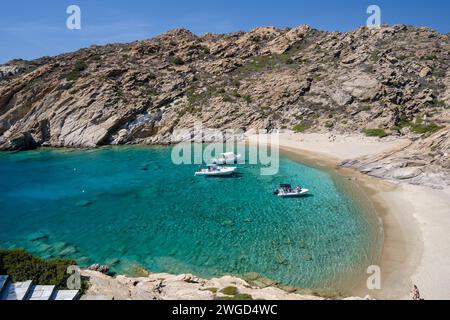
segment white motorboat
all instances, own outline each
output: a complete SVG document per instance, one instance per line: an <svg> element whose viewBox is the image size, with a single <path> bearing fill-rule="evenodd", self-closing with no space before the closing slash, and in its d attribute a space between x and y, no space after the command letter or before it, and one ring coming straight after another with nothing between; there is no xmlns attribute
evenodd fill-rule
<svg viewBox="0 0 450 320"><path fill-rule="evenodd" d="M242 155L238 154L237 155L231 152L227 152L229 153L222 153L219 158L215 159L213 159L213 163L216 164L220 165L227 164L234 164L238 163L241 158L241 156Z"/></svg>
<svg viewBox="0 0 450 320"><path fill-rule="evenodd" d="M284 185L280 185L280 187L278 190L274 191L274 194L280 197L299 197L304 196L309 193L309 190L301 187L302 186L298 186L294 188L291 185L287 184L282 184Z"/></svg>
<svg viewBox="0 0 450 320"><path fill-rule="evenodd" d="M208 166L209 167L201 169L195 173L195 176L228 176L232 175L236 172L237 168L238 167L225 167L217 166L216 164L208 165Z"/></svg>

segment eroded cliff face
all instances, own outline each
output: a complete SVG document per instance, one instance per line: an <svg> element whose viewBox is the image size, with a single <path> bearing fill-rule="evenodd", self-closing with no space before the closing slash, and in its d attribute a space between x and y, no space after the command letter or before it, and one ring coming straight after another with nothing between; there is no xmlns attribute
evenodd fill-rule
<svg viewBox="0 0 450 320"><path fill-rule="evenodd" d="M387 134L435 137L429 135L449 124L450 84L450 37L426 28L417 28L398 25L374 30L363 28L348 33L319 31L306 26L282 30L269 27L225 35L206 34L200 37L182 29L173 30L152 39L125 44L95 46L72 53L30 61L12 61L0 67L0 150L23 150L41 146L68 147L92 147L111 144L161 144L173 142L171 133L178 128L193 128L194 123L201 121L204 127L226 129L283 129L305 131L361 132L366 129L383 129ZM440 149L442 145L448 148L448 143L437 143L436 147L430 147L431 158L448 168L448 158L443 158L448 150Z"/></svg>

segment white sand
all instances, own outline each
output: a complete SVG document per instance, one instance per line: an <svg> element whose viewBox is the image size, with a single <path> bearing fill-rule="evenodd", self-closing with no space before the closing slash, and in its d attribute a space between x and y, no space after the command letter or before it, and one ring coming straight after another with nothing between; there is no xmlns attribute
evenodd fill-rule
<svg viewBox="0 0 450 320"><path fill-rule="evenodd" d="M403 266L417 259L416 267L411 277L411 281L418 286L423 297L428 300L433 299L450 300L450 188L442 191L419 186L405 185L400 185L394 191L381 192L378 196L385 204L391 217L400 221L405 217L413 217L419 230L418 234L405 234L405 230L394 228L393 232L403 232L403 239L410 244L407 250L411 257L405 259L397 266L400 272ZM386 242L395 242L396 238L394 233ZM422 243L417 242L417 238L422 241ZM398 277L404 276L399 273Z"/></svg>
<svg viewBox="0 0 450 320"><path fill-rule="evenodd" d="M374 297L382 299L408 299L410 290L414 283L418 286L424 299L441 299L450 300L450 187L446 190L436 190L425 187L402 184L396 184L362 175L353 171L346 170L346 174L356 177L362 188L369 196L383 221L385 236L382 259L380 265L382 272L382 291L370 291L364 288L357 290L358 295L368 294ZM280 134L280 144L281 148L286 148L292 151L296 150L298 155L334 167L341 161L368 155L381 153L406 146L411 142L406 139L389 140L374 138L368 138L361 135L354 135L336 136L334 141L330 141L330 134ZM249 142L255 142L255 137L250 137Z"/></svg>
<svg viewBox="0 0 450 320"><path fill-rule="evenodd" d="M389 140L366 137L362 135L346 135L332 136L329 134L280 134L280 146L285 147L298 149L324 155L340 161L357 158L367 155L380 153L403 147L411 143L408 139L396 139Z"/></svg>

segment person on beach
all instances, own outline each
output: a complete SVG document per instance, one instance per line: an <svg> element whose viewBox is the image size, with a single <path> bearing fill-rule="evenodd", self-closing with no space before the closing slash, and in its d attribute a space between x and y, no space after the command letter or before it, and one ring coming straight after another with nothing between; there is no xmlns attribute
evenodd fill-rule
<svg viewBox="0 0 450 320"><path fill-rule="evenodd" d="M413 288L411 291L410 295L411 299L415 301L420 300L421 300L420 293L418 288L415 284Z"/></svg>

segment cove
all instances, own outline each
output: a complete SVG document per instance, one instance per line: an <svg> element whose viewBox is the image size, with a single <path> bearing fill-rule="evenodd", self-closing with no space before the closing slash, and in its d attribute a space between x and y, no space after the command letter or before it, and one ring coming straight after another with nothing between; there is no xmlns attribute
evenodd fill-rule
<svg viewBox="0 0 450 320"><path fill-rule="evenodd" d="M239 177L221 179L194 177L197 165L177 166L171 163L171 147L110 147L93 150L58 150L48 149L19 153L0 153L0 247L7 248L21 247L44 258L76 258L82 267L95 263L108 264L117 274L140 275L144 269L175 274L190 273L206 278L228 274L242 276L256 273L283 284L301 288L338 290L366 277L367 267L377 261L381 246L378 221L370 209L360 202L357 195L349 194L344 181L337 181L330 173L295 161L286 156L281 156L279 174L272 176L261 176L259 165L241 164ZM272 195L272 191L281 183L301 184L313 191L311 196L298 199L281 199Z"/></svg>

